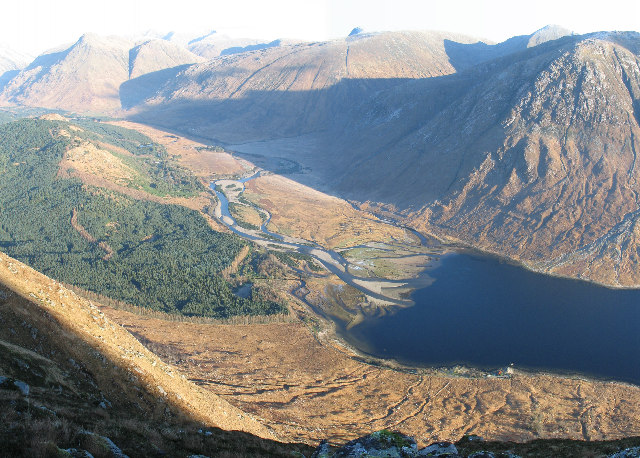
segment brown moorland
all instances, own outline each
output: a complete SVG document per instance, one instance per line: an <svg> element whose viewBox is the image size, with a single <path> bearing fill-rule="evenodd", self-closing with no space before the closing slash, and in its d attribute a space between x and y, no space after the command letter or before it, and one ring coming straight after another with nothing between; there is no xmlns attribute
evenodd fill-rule
<svg viewBox="0 0 640 458"><path fill-rule="evenodd" d="M314 444L321 439L343 442L383 428L397 430L413 436L423 445L438 440L456 441L466 434L477 434L488 440L526 441L538 438L566 438L586 440L616 439L640 434L640 388L624 384L566 378L543 374L533 375L514 373L507 378L472 378L431 375L425 373L397 370L365 363L335 342L321 341L301 322L238 326L171 322L104 307L101 311L131 332L152 351L181 369L194 382L223 397L238 407L254 415L284 438Z"/></svg>
<svg viewBox="0 0 640 458"><path fill-rule="evenodd" d="M383 223L370 214L357 210L344 200L328 195L280 175L265 175L246 183L245 197L271 213L269 229L282 234L313 241L328 248L347 247L373 242L382 242L399 241L404 243L414 241L412 236L403 229Z"/></svg>
<svg viewBox="0 0 640 458"><path fill-rule="evenodd" d="M217 395L190 382L176 368L166 364L145 348L128 332L105 316L93 302L80 297L58 283L0 252L0 372L3 376L0 382L0 441L7 456L66 456L57 448L80 447L89 450L96 456L117 456L106 454L104 437L109 437L130 456L154 456L158 455L185 456L195 453L205 453L211 456L290 456L292 451L310 451L305 445L285 444L274 441L275 434L250 415L236 408Z"/></svg>
<svg viewBox="0 0 640 458"><path fill-rule="evenodd" d="M186 138L182 135L177 135L146 125L129 121L113 121L111 124L140 132L166 148L169 155L174 156L181 165L189 169L197 176L207 183L215 179L242 174L251 168L251 164L236 158L227 152L208 149L206 144Z"/></svg>

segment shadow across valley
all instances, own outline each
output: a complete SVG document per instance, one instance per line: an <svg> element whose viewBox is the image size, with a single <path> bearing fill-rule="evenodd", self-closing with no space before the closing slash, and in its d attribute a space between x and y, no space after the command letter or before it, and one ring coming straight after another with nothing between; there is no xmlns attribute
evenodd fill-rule
<svg viewBox="0 0 640 458"><path fill-rule="evenodd" d="M327 89L302 91L246 91L242 97L202 100L194 99L168 100L135 106L129 113L128 119L160 128L207 144L221 146L271 172L282 174L282 161L292 161L297 165L284 172L288 178L334 196L362 202L370 200L396 205L424 203L446 189L454 178L457 165L436 171L434 167L424 165L425 160L436 161L429 155L436 154L438 146L451 137L459 137L452 120L434 141L425 143L418 148L407 147L404 141L454 105L477 83L467 71L462 73L422 79L344 79ZM160 81L161 75L154 75L132 80L122 85L120 90L123 106L131 107L143 97L136 98L136 87L148 81ZM413 168L412 173L422 174L415 193L407 193L405 184L394 183L408 168ZM170 69L164 75L174 74L176 70ZM147 86L148 94L154 92Z"/></svg>
<svg viewBox="0 0 640 458"><path fill-rule="evenodd" d="M185 97L169 78L175 78L185 67L165 70L123 83L120 92L123 106L130 108L128 119L175 132L199 141L222 146L253 161L260 157L271 158L258 162L261 167L274 172L279 159L297 162L300 171L288 176L296 181L326 193L357 202L373 201L393 205L399 211L420 208L440 198L459 185L459 180L482 163L490 152L502 148L505 136L504 119L522 87L530 83L561 50L575 45L581 37L566 37L526 49L530 36L522 36L494 46L482 43L462 44L445 40L444 47L453 66L462 70L452 74L420 79L398 78L344 78L326 88L300 91L286 90L248 90L219 98L194 93ZM520 64L523 60L529 62L524 73ZM234 78L225 73L221 78Z"/></svg>

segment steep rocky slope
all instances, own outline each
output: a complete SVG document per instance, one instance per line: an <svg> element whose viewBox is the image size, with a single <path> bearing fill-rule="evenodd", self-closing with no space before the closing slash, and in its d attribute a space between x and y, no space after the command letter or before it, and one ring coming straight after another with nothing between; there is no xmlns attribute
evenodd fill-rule
<svg viewBox="0 0 640 458"><path fill-rule="evenodd" d="M129 53L129 77L134 78L145 74L162 70L168 68L205 61L202 57L198 56L179 46L165 40L154 39L146 41L132 48Z"/></svg>
<svg viewBox="0 0 640 458"><path fill-rule="evenodd" d="M490 62L453 76L408 84L387 92L361 110L341 140L352 154L337 187L357 199L385 202L406 210L423 208L409 218L416 227L518 259L544 270L601 281L611 285L640 285L637 248L638 172L636 157L639 147L640 68L639 63L640 36L635 33L604 33L578 37L568 37Z"/></svg>
<svg viewBox="0 0 640 458"><path fill-rule="evenodd" d="M217 396L190 383L174 368L165 364L145 348L129 333L103 315L93 303L78 296L60 284L0 253L0 349L0 397L3 406L0 436L4 453L14 456L65 456L56 453L56 448L81 447L98 456L112 456L99 449L110 446L105 435L126 453L135 456L184 456L195 453L270 456L287 455L300 447L276 443L271 432L251 417Z"/></svg>

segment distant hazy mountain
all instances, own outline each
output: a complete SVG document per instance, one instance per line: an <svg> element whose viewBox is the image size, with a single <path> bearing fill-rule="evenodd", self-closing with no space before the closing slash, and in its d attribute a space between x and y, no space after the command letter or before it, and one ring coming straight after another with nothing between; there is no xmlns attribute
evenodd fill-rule
<svg viewBox="0 0 640 458"><path fill-rule="evenodd" d="M179 32L175 31L169 32L147 31L140 37L145 41L149 39L161 39L172 43L190 51L208 60L221 55L227 55L252 50L263 49L269 47L279 46L281 44L291 44L295 41L287 40L280 40L270 41L258 39L246 38L233 38L224 34L212 30L204 33L200 32L191 33L189 32Z"/></svg>
<svg viewBox="0 0 640 458"><path fill-rule="evenodd" d="M325 128L338 115L380 90L400 84L409 79L434 77L455 73L457 67L463 68L485 58L483 54L476 57L474 38L436 32L389 32L362 35L326 42L282 46L216 58L202 64L192 66L168 78L137 111L140 117L162 124L168 121L195 129L203 129L201 133L215 131L217 138L240 139L293 135ZM456 48L457 58L451 59L448 52L449 48Z"/></svg>
<svg viewBox="0 0 640 458"><path fill-rule="evenodd" d="M18 70L25 67L30 60L30 56L16 51L7 47L0 46L0 75L1 75L8 71L14 70Z"/></svg>
<svg viewBox="0 0 640 458"><path fill-rule="evenodd" d="M563 27L556 25L549 25L542 28L530 35L527 43L527 47L533 47L548 41L556 40L565 36L573 35L573 32Z"/></svg>
<svg viewBox="0 0 640 458"><path fill-rule="evenodd" d="M119 108L119 85L129 77L129 49L133 48L133 43L124 39L113 37L106 38L91 34L86 34L70 47L62 51L41 55L9 82L0 95L0 99L11 103L52 108L59 108L76 111L88 111L109 110Z"/></svg>
<svg viewBox="0 0 640 458"><path fill-rule="evenodd" d="M285 44L292 44L296 42L290 41L277 40L268 42L264 40L245 38L232 38L228 36L219 34L215 32L212 32L203 36L194 38L185 45L190 51L208 60L221 55L227 55L279 46Z"/></svg>
<svg viewBox="0 0 640 458"><path fill-rule="evenodd" d="M0 102L60 109L81 112L108 112L120 109L120 86L127 80L144 74L153 73L169 68L203 61L202 58L177 45L164 40L156 39L147 40L137 44L132 40L119 37L102 37L92 34L86 34L70 47L41 55L20 72L14 72L0 94Z"/></svg>
<svg viewBox="0 0 640 458"><path fill-rule="evenodd" d="M19 70L25 67L32 58L26 54L20 53L4 46L0 46L0 89L14 76L17 74Z"/></svg>
<svg viewBox="0 0 640 458"><path fill-rule="evenodd" d="M157 39L153 39L145 42L134 47L130 50L129 59L129 77L134 78L149 73L172 67L205 61L202 57L195 55L184 48L165 40Z"/></svg>

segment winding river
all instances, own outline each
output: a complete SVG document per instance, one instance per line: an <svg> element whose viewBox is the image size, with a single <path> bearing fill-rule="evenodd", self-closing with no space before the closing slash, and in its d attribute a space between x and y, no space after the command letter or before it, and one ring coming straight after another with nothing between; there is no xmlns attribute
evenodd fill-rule
<svg viewBox="0 0 640 458"><path fill-rule="evenodd" d="M345 258L335 251L326 249L315 243L308 241L280 235L269 231L267 227L270 217L264 209L257 210L268 215L259 231L243 228L239 226L229 211L229 201L225 194L217 189L219 185L230 182L227 180L219 180L212 183L210 187L214 191L219 202L215 215L233 232L249 240L263 244L295 251L311 256L321 264L330 272L334 274L347 284L356 288L368 296L394 305L409 306L413 304L412 300L401 299L382 293L382 290L390 290L394 288L407 286L411 281L397 281L378 278L374 279L356 276L349 272L349 263ZM252 175L233 181L235 183L244 187L245 183L260 176L261 172L257 172Z"/></svg>
<svg viewBox="0 0 640 458"><path fill-rule="evenodd" d="M328 270L369 296L401 306L381 317L366 317L357 325L350 328L336 320L339 334L358 350L376 357L395 360L412 366L437 367L467 366L487 371L494 371L512 364L517 368L622 381L640 385L640 290L616 290L585 282L539 274L489 256L459 251L439 255L440 260L425 271L431 283L413 292L412 301L391 298L375 288L373 279L354 276L348 272L348 262L340 254L309 242L296 240L269 232L263 223L260 231L248 231L237 226L229 212L226 196L216 190L220 205L220 218L231 230L248 239L271 244L311 255ZM406 283L375 279L391 289ZM255 174L237 181L242 184L260 175Z"/></svg>

